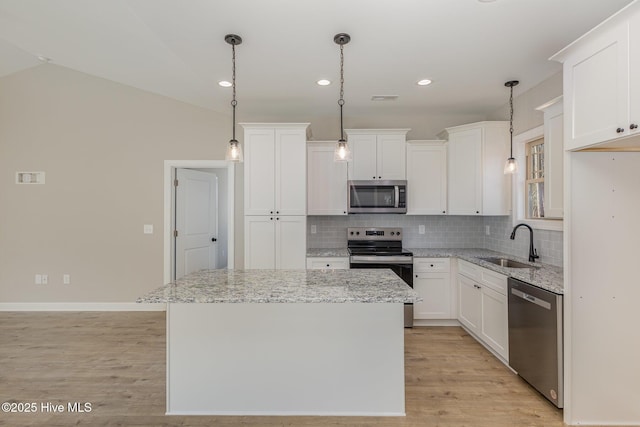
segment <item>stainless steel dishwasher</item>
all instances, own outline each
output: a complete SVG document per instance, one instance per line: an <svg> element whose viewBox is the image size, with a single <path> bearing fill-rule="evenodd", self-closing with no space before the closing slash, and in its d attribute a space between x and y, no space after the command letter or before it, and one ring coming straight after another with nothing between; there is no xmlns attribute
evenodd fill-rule
<svg viewBox="0 0 640 427"><path fill-rule="evenodd" d="M563 408L563 296L545 290L513 278L508 278L508 321L509 343L509 364L519 375L559 408Z"/></svg>

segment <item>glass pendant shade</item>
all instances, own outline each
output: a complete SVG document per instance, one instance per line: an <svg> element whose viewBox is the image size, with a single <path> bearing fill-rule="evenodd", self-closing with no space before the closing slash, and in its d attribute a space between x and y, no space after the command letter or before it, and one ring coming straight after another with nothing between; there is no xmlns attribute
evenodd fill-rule
<svg viewBox="0 0 640 427"><path fill-rule="evenodd" d="M508 158L505 164L504 170L504 174L513 174L517 173L518 169L518 164L516 159L512 157L511 157L509 158Z"/></svg>
<svg viewBox="0 0 640 427"><path fill-rule="evenodd" d="M237 140L230 140L227 150L225 158L227 161L238 162L243 162L243 152L241 146Z"/></svg>
<svg viewBox="0 0 640 427"><path fill-rule="evenodd" d="M345 140L339 140L336 144L334 155L334 161L339 162L348 162L352 160L352 154L350 148Z"/></svg>

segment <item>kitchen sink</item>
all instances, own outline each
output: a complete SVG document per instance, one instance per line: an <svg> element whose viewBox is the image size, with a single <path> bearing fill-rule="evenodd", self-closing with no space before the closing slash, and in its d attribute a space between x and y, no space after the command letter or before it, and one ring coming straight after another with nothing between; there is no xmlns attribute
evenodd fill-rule
<svg viewBox="0 0 640 427"><path fill-rule="evenodd" d="M493 257L489 258L480 258L483 260L503 267L512 268L539 268L539 267L504 258Z"/></svg>

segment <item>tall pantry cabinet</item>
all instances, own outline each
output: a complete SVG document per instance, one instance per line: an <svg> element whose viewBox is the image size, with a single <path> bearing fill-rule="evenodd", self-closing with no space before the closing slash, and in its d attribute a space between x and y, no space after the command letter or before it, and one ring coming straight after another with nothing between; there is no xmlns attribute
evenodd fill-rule
<svg viewBox="0 0 640 427"><path fill-rule="evenodd" d="M309 123L243 123L244 133L244 189L245 269L306 269L306 130Z"/></svg>

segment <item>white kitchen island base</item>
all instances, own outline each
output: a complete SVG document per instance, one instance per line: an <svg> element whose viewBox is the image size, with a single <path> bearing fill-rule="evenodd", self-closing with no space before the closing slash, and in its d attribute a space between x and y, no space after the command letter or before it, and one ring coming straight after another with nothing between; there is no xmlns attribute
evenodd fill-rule
<svg viewBox="0 0 640 427"><path fill-rule="evenodd" d="M270 304L248 303L168 303L167 316L167 415L306 415L405 416L403 303L284 303Z"/></svg>

